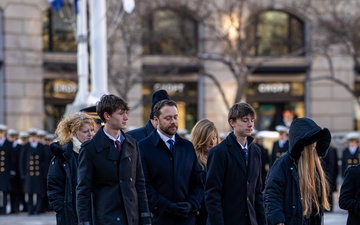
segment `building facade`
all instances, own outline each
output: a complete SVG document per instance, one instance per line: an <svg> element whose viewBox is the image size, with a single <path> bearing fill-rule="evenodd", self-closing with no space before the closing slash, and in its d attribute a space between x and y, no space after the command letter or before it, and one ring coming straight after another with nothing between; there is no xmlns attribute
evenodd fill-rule
<svg viewBox="0 0 360 225"><path fill-rule="evenodd" d="M114 23L115 15L119 15L120 1L107 1L109 82L109 92L126 98L131 107L129 126L141 126L147 121L151 104L150 99L153 92L164 88L178 104L180 115L179 127L189 131L199 118L207 118L214 121L220 132L228 132L230 128L227 122L228 108L237 101L247 101L257 110L256 130L273 130L276 125L283 122L284 116L311 117L320 125L340 134L359 128L359 110L357 94L359 67L356 57L359 50L353 45L350 52L342 46L348 41L334 41L329 37L332 33L325 25L331 21L332 12L325 7L316 7L324 2L319 0L309 6L309 1L267 1L255 0L239 1L223 0L214 5L199 1L157 1L149 3L137 2L133 15L123 15L122 22ZM0 122L19 130L26 130L32 126L52 131L70 103L74 101L77 89L76 43L73 26L63 18L71 18L71 12L64 10L61 14L51 9L47 0L0 0L0 66ZM353 0L338 13L354 14L360 2ZM317 16L321 8L323 17ZM133 26L127 30L125 24Z"/></svg>

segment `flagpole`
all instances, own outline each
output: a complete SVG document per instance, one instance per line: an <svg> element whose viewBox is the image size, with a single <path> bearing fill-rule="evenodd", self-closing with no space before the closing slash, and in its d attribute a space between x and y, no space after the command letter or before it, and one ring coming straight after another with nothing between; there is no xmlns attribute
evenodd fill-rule
<svg viewBox="0 0 360 225"><path fill-rule="evenodd" d="M87 99L89 94L88 89L88 83L89 71L88 67L89 63L88 48L88 40L87 36L88 32L87 27L87 0L78 0L77 2L79 10L77 14L77 38L76 36L77 44L77 61L78 83L78 89L77 94L75 98L74 105L84 105L87 103Z"/></svg>
<svg viewBox="0 0 360 225"><path fill-rule="evenodd" d="M90 44L91 52L90 56L91 74L91 91L89 96L87 100L88 104L94 104L99 101L101 96L108 93L108 87L107 64L107 49L106 26L106 1L100 0L90 0Z"/></svg>

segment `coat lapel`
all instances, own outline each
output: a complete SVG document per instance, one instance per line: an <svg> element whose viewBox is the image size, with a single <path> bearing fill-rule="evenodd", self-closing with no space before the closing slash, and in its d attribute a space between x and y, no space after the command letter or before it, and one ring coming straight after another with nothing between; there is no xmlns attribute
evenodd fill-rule
<svg viewBox="0 0 360 225"><path fill-rule="evenodd" d="M244 158L244 157L241 156L241 150L240 145L234 140L236 140L232 133L226 138L229 140L227 140L229 147L228 146L229 152L235 159L237 163L241 169L244 174L246 175L247 173L246 166L246 162Z"/></svg>

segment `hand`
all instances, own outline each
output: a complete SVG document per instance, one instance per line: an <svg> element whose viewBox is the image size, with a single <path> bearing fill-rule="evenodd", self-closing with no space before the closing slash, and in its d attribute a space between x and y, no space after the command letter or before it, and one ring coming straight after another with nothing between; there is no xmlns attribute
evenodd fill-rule
<svg viewBox="0 0 360 225"><path fill-rule="evenodd" d="M182 214L188 216L190 212L191 212L193 207L192 206L189 202L178 202L177 205L180 209Z"/></svg>
<svg viewBox="0 0 360 225"><path fill-rule="evenodd" d="M172 214L176 216L183 217L187 217L190 212L192 208L191 204L187 202L180 202L178 203L170 203L166 210Z"/></svg>

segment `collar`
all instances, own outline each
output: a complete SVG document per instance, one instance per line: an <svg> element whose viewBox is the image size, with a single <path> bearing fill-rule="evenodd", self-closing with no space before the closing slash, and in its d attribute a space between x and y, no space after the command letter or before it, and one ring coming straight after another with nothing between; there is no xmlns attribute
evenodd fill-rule
<svg viewBox="0 0 360 225"><path fill-rule="evenodd" d="M6 139L5 137L1 139L0 142L0 146L3 146Z"/></svg>
<svg viewBox="0 0 360 225"><path fill-rule="evenodd" d="M248 149L248 143L247 141L244 147L240 142L238 142L242 149Z"/></svg>
<svg viewBox="0 0 360 225"><path fill-rule="evenodd" d="M162 140L163 140L166 144L168 140L171 139L174 141L175 144L175 135L174 135L170 138L161 133L157 128L157 132Z"/></svg>
<svg viewBox="0 0 360 225"><path fill-rule="evenodd" d="M116 139L106 132L104 128L103 130L104 132L107 137L114 142L117 140L121 143L123 143L121 142L125 139L124 138L121 133L121 131L118 138Z"/></svg>

